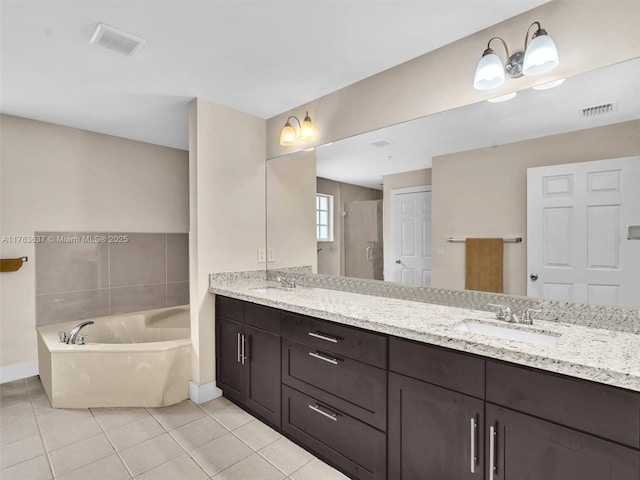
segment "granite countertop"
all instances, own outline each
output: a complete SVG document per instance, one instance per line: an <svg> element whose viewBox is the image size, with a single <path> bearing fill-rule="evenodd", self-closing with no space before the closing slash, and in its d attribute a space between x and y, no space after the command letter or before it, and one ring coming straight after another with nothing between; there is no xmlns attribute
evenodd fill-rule
<svg viewBox="0 0 640 480"><path fill-rule="evenodd" d="M229 281L211 280L209 291L213 293L382 333L506 361L640 392L640 335L562 323L535 321L531 326L514 324L496 320L495 315L489 312L325 289L299 286L294 289L285 289L261 293L253 289L277 284L256 279L234 279ZM451 327L470 319L505 327L561 336L555 345L537 345L456 330Z"/></svg>

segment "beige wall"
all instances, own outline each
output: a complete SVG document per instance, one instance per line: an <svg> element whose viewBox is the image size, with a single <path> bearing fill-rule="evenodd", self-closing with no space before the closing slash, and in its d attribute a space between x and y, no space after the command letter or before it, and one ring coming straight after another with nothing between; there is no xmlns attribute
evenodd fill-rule
<svg viewBox="0 0 640 480"><path fill-rule="evenodd" d="M316 161L315 152L300 152L286 156L269 160L267 166L267 248L275 253L275 261L268 262L268 269L288 267L311 266L313 273L317 270L315 205L316 183Z"/></svg>
<svg viewBox="0 0 640 480"><path fill-rule="evenodd" d="M637 20L640 16L640 2L635 0L555 0L429 53L269 119L267 123L267 154L269 158L291 152L298 147L288 148L279 146L279 133L288 115L303 115L307 109L318 129L317 145L476 102L511 91L523 90L539 83L569 76L640 56L640 38ZM522 46L526 29L534 21L540 21L557 44L561 62L559 67L544 77L526 77L507 81L502 88L488 92L480 92L473 89L472 81L476 65L489 39L496 35L505 39L512 50Z"/></svg>
<svg viewBox="0 0 640 480"><path fill-rule="evenodd" d="M257 249L265 246L265 121L261 119L217 105L202 99L196 99L190 104L189 121L190 149L189 158L190 252L190 287L192 354L192 380L199 386L213 381L215 376L214 327L214 296L208 293L208 273L259 269L265 266L257 262Z"/></svg>
<svg viewBox="0 0 640 480"><path fill-rule="evenodd" d="M0 231L3 236L32 235L36 231L87 231L188 232L188 152L125 139L6 115L0 118L0 186ZM0 246L1 257L27 256L30 260L17 272L0 274L0 353L0 364L5 372L24 364L25 368L37 361L35 318L35 288L34 245L30 243L14 243L2 242Z"/></svg>
<svg viewBox="0 0 640 480"><path fill-rule="evenodd" d="M435 157L433 161L433 286L447 288L464 289L464 243L450 243L445 240L450 236L488 236L495 237L517 235L525 238L522 244L505 243L504 258L504 293L526 295L526 196L526 168L566 163L571 163L629 156L640 155L640 119L617 124L492 147ZM436 254L440 248L444 255Z"/></svg>

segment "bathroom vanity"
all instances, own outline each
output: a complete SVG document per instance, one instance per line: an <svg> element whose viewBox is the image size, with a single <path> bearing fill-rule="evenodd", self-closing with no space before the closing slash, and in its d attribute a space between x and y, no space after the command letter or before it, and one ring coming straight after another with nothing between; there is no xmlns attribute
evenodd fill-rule
<svg viewBox="0 0 640 480"><path fill-rule="evenodd" d="M367 480L451 479L522 480L640 480L640 364L622 365L638 361L637 335L563 325L531 327L560 336L556 345L543 346L461 332L452 327L468 317L491 323L491 313L327 290L298 288L294 291L256 291L250 281L211 287L216 296L216 341L217 383L228 397L305 448L353 478ZM599 357L601 348L612 351L609 363ZM597 346L598 338L610 343L608 347ZM576 335L583 337L580 349Z"/></svg>

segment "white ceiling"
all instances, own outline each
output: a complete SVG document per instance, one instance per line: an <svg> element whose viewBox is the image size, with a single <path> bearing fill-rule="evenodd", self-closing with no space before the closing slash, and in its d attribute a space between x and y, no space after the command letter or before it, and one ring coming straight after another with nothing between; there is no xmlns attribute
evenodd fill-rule
<svg viewBox="0 0 640 480"><path fill-rule="evenodd" d="M481 102L342 140L316 149L317 176L338 181L380 189L383 175L429 168L433 156L498 145L636 119L640 117L640 58L582 74L568 79L561 85L550 90L526 90L519 92L515 99L502 103ZM601 116L582 118L577 114L579 109L608 103L618 101L617 111ZM379 148L369 143L382 139L389 141L388 145Z"/></svg>
<svg viewBox="0 0 640 480"><path fill-rule="evenodd" d="M550 0L415 0L411 1L325 0L253 1L235 0L127 0L1 0L1 79L0 112L179 148L188 149L188 101L197 96L266 119L413 58L544 3ZM132 58L88 43L98 22L105 23L146 39L146 44Z"/></svg>

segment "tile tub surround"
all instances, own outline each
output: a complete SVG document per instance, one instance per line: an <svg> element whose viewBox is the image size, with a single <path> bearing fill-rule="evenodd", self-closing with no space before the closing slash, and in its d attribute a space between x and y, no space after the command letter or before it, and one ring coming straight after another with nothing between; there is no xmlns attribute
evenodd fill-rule
<svg viewBox="0 0 640 480"><path fill-rule="evenodd" d="M36 283L36 326L54 323L189 304L188 233L74 232L35 232L44 242L36 244L35 253Z"/></svg>
<svg viewBox="0 0 640 480"><path fill-rule="evenodd" d="M250 480L286 479L346 480L345 476L333 469L222 397L200 405L187 400L174 406L162 408L108 408L67 410L51 408L38 376L0 385L0 446L2 463L0 473L1 480L45 480L50 479L73 480L137 479L144 480Z"/></svg>
<svg viewBox="0 0 640 480"><path fill-rule="evenodd" d="M463 290L452 290L423 286L399 284L392 282L317 274L308 274L284 270L267 270L266 275L267 280L276 281L279 276L296 279L297 285L408 300L478 310L490 310L488 303L508 305L517 314L528 308L539 309L543 312L533 314L534 318L550 322L567 323L596 328L601 328L630 333L640 334L640 309L613 306L593 305L484 292Z"/></svg>
<svg viewBox="0 0 640 480"><path fill-rule="evenodd" d="M253 278L248 280L213 281L210 286L210 292L357 327L488 357L636 391L640 391L640 335L559 322L535 321L533 326L522 326L496 321L493 313L477 310L318 288L301 287L291 290L263 293L252 291L267 284L278 284ZM541 346L453 330L453 326L466 319L475 319L500 325L562 335L555 346Z"/></svg>

